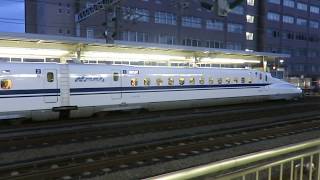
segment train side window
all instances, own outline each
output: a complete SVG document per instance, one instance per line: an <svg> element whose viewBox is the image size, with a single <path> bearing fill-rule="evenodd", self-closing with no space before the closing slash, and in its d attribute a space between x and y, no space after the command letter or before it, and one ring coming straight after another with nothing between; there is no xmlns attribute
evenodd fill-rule
<svg viewBox="0 0 320 180"><path fill-rule="evenodd" d="M47 82L54 82L54 73L52 72L48 72L47 75Z"/></svg>
<svg viewBox="0 0 320 180"><path fill-rule="evenodd" d="M248 78L248 83L251 84L252 84L252 78Z"/></svg>
<svg viewBox="0 0 320 180"><path fill-rule="evenodd" d="M243 76L241 79L241 83L245 83L245 78Z"/></svg>
<svg viewBox="0 0 320 180"><path fill-rule="evenodd" d="M131 78L131 86L135 87L138 86L138 82L137 78L133 78L132 80Z"/></svg>
<svg viewBox="0 0 320 180"><path fill-rule="evenodd" d="M185 84L185 78L179 78L179 83L181 86Z"/></svg>
<svg viewBox="0 0 320 180"><path fill-rule="evenodd" d="M231 79L230 78L226 78L226 84L230 84L231 83Z"/></svg>
<svg viewBox="0 0 320 180"><path fill-rule="evenodd" d="M213 85L214 83L214 79L211 77L210 77L208 82L209 82L210 85Z"/></svg>
<svg viewBox="0 0 320 180"><path fill-rule="evenodd" d="M222 84L223 81L222 78L218 78L218 84Z"/></svg>
<svg viewBox="0 0 320 180"><path fill-rule="evenodd" d="M2 80L1 81L1 88L4 89L11 89L12 87L12 80L4 79Z"/></svg>
<svg viewBox="0 0 320 180"><path fill-rule="evenodd" d="M205 82L205 77L200 77L199 80L199 84L203 85Z"/></svg>
<svg viewBox="0 0 320 180"><path fill-rule="evenodd" d="M259 79L262 80L262 74L260 72Z"/></svg>
<svg viewBox="0 0 320 180"><path fill-rule="evenodd" d="M150 78L145 78L144 81L144 85L146 86L150 86L151 82Z"/></svg>
<svg viewBox="0 0 320 180"><path fill-rule="evenodd" d="M268 82L268 77L269 76L265 75L265 81Z"/></svg>
<svg viewBox="0 0 320 180"><path fill-rule="evenodd" d="M238 84L238 78L234 78L234 83L237 84Z"/></svg>
<svg viewBox="0 0 320 180"><path fill-rule="evenodd" d="M195 78L193 77L192 76L189 80L189 84L191 85L195 85Z"/></svg>
<svg viewBox="0 0 320 180"><path fill-rule="evenodd" d="M174 84L174 78L173 77L169 77L168 80L168 84L169 86L173 86Z"/></svg>
<svg viewBox="0 0 320 180"><path fill-rule="evenodd" d="M119 81L119 73L118 72L114 72L113 75L113 81Z"/></svg>
<svg viewBox="0 0 320 180"><path fill-rule="evenodd" d="M163 84L163 80L160 78L159 77L156 81L156 82L158 86L162 86Z"/></svg>

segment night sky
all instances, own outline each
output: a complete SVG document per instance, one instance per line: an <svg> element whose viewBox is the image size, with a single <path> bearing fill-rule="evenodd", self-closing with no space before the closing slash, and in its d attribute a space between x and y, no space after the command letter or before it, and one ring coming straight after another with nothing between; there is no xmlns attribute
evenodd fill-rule
<svg viewBox="0 0 320 180"><path fill-rule="evenodd" d="M0 32L25 32L24 17L24 0L0 0Z"/></svg>

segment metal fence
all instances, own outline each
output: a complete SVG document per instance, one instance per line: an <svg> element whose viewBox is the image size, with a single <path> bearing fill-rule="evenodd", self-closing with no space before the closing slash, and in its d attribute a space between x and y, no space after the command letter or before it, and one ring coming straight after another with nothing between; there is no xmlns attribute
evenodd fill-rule
<svg viewBox="0 0 320 180"><path fill-rule="evenodd" d="M214 180L320 180L320 139L316 139L302 143L259 152L238 157L217 162L197 167L187 169L147 179L168 180L195 179Z"/></svg>

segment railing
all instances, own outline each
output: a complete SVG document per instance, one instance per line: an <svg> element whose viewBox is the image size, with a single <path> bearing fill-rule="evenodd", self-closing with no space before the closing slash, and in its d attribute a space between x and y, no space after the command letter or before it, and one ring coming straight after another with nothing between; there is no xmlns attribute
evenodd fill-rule
<svg viewBox="0 0 320 180"><path fill-rule="evenodd" d="M195 179L234 180L275 180L273 179L282 180L320 180L320 139L316 139L299 144L277 148L230 159L184 170L147 179L168 180Z"/></svg>

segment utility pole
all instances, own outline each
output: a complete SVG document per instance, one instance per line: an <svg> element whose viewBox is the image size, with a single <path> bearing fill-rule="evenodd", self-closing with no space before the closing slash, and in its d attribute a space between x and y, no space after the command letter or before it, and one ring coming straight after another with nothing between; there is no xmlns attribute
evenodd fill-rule
<svg viewBox="0 0 320 180"><path fill-rule="evenodd" d="M80 26L81 21L82 21L103 10L105 11L105 23L102 24L105 26L105 30L103 34L106 39L106 43L113 43L114 40L119 34L120 25L118 21L121 21L121 9L119 5L121 1L122 0L99 0L89 7L82 9L76 16L76 23Z"/></svg>

